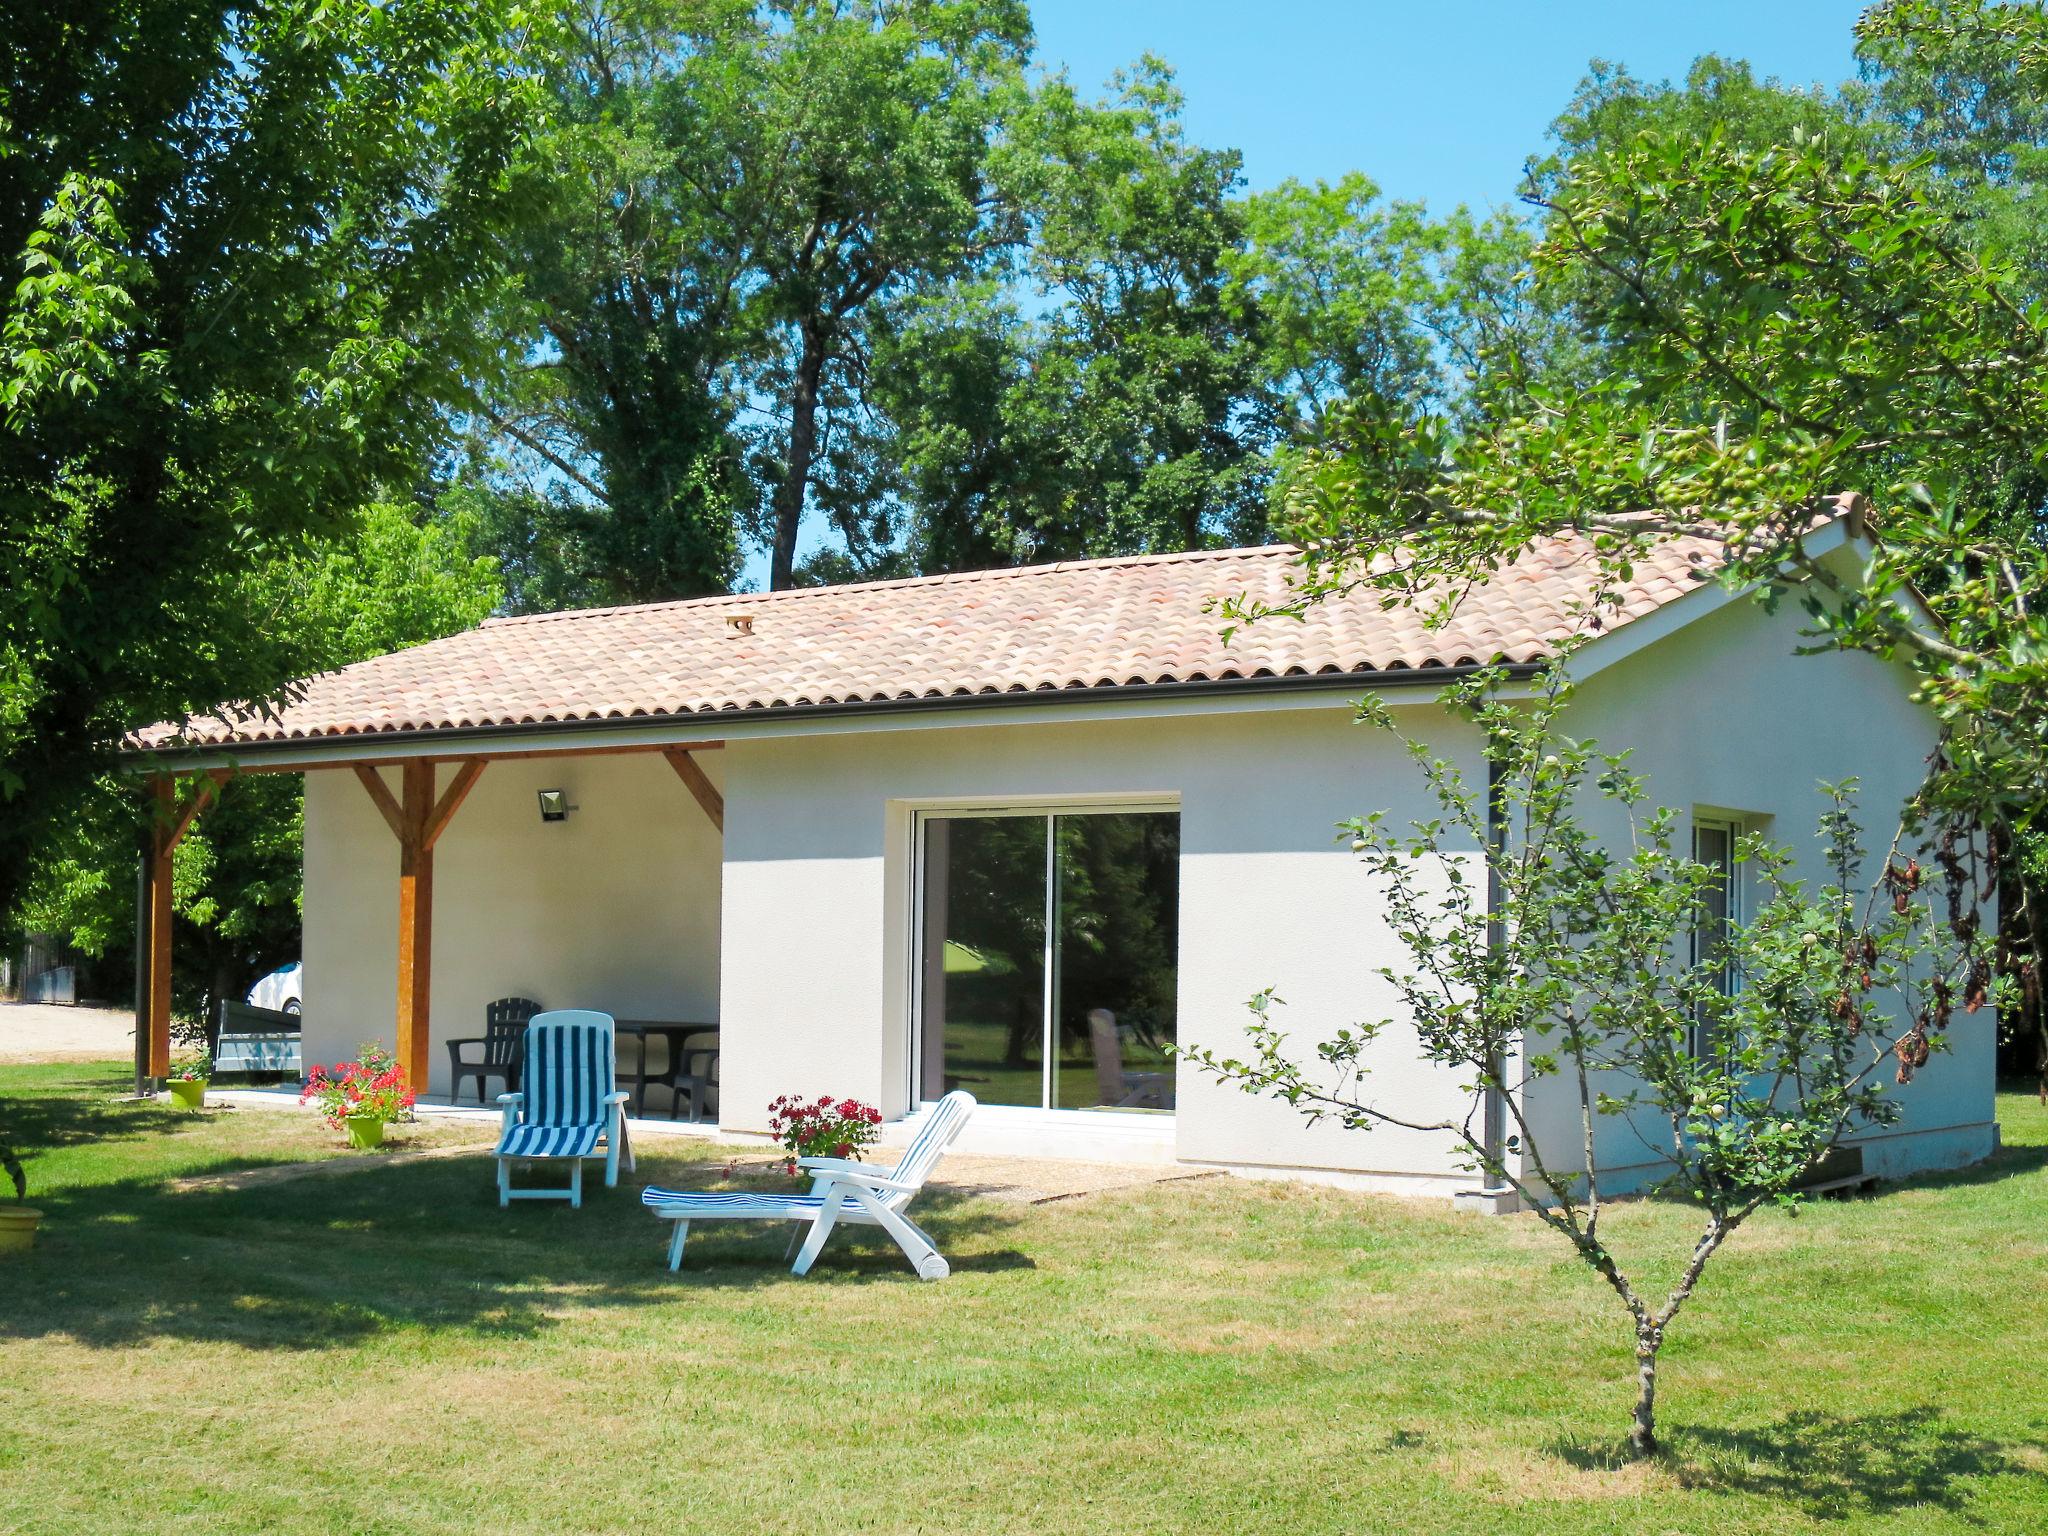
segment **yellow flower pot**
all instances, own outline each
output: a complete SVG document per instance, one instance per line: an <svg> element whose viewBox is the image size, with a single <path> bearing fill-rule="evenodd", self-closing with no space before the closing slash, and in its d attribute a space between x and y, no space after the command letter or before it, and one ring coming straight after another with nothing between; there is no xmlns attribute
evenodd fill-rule
<svg viewBox="0 0 2048 1536"><path fill-rule="evenodd" d="M209 1084L207 1080L189 1080L173 1079L166 1084L173 1102L181 1107L192 1109L204 1108L205 1096Z"/></svg>
<svg viewBox="0 0 2048 1536"><path fill-rule="evenodd" d="M32 1247L37 1227L44 1213L38 1209L15 1203L0 1203L0 1252L24 1251Z"/></svg>

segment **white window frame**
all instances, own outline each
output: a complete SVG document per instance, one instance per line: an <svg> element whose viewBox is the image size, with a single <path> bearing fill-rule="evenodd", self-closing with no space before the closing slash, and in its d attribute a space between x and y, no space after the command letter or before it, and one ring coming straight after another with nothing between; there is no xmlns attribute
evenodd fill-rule
<svg viewBox="0 0 2048 1536"><path fill-rule="evenodd" d="M1744 818L1729 814L1695 812L1692 818L1691 855L1695 863L1704 863L1700 850L1700 832L1717 831L1726 835L1727 847L1724 925L1731 932L1740 928L1747 919L1742 863L1736 858L1739 842L1749 829ZM1724 960L1724 995L1733 996L1742 989L1742 978L1739 968ZM1699 1025L1696 1021L1689 1031L1688 1049L1696 1058L1701 1054L1703 1045ZM1690 943L1690 960L1695 966L1702 961L1700 928L1695 924Z"/></svg>
<svg viewBox="0 0 2048 1536"><path fill-rule="evenodd" d="M936 1102L924 1095L923 1068L925 1010L923 948L926 925L927 827L933 821L1005 817L1042 819L1046 824L1046 912L1041 1009L1041 1090L1039 1106L985 1106L994 1110L1015 1109L1034 1114L1091 1115L1100 1111L1051 1109L1055 1064L1052 1043L1056 989L1054 985L1057 886L1056 847L1051 825L1058 816L1086 815L1183 813L1179 794L1104 796L1019 797L1015 799L931 802L911 807L909 873L912 882L907 962L909 971L906 1068L908 1081L905 1102L919 1110ZM1176 978L1181 957L1175 952Z"/></svg>

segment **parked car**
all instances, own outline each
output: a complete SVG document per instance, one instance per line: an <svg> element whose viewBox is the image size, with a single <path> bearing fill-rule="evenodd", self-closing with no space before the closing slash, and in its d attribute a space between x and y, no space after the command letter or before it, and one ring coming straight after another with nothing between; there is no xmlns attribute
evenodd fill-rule
<svg viewBox="0 0 2048 1536"><path fill-rule="evenodd" d="M301 1015L303 962L294 962L261 978L248 992L246 999L248 1005L293 1015Z"/></svg>

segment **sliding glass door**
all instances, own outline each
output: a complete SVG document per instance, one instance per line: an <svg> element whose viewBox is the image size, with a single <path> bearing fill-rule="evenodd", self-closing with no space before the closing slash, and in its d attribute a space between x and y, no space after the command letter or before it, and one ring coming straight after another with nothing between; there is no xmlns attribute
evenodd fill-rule
<svg viewBox="0 0 2048 1536"><path fill-rule="evenodd" d="M1176 1037L1179 817L1169 810L984 815L931 814L922 818L923 880L919 968L921 1024L920 1089L926 1100L963 1086L983 1103L1051 1108L1162 1111L1173 1109L1173 1067L1165 1049Z"/></svg>

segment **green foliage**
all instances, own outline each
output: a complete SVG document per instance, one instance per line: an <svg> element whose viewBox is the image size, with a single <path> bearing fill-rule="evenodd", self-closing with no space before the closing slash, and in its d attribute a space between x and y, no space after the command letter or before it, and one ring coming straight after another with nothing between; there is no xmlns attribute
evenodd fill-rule
<svg viewBox="0 0 2048 1536"><path fill-rule="evenodd" d="M1752 835L1739 848L1754 911L1715 947L1692 944L1708 922L1705 895L1719 874L1679 850L1675 813L1653 807L1627 759L1559 729L1570 687L1556 669L1535 704L1501 697L1502 672L1486 672L1445 689L1441 700L1483 730L1489 781L1476 785L1419 741L1407 743L1440 808L1436 818L1399 828L1377 811L1345 828L1409 961L1377 970L1392 1002L1378 1019L1335 1031L1303 1059L1274 1020L1273 992L1255 997L1248 1058L1202 1049L1185 1053L1220 1079L1356 1131L1389 1125L1448 1137L1465 1165L1514 1190L1613 1290L1631 1321L1641 1390L1631 1439L1640 1453L1655 1449L1654 1370L1665 1333L1720 1245L1762 1204L1795 1204L1798 1185L1850 1131L1894 1123L1900 1107L1882 1077L1904 1084L1940 1050L1953 1013L1995 1001L1989 967L1977 941L1977 913L1996 881L1974 848L1945 832L1925 869L1897 845L1872 866L1859 842L1851 786L1825 787L1825 880L1803 879L1790 852ZM1696 1205L1701 1224L1662 1303L1641 1289L1639 1261L1625 1265L1600 1234L1609 1143L1629 1167L1651 1147L1664 1168L1656 1189ZM1421 1057L1452 1074L1469 1094L1462 1115L1428 1121L1373 1088L1374 1046L1394 1024L1413 1029ZM1565 1132L1546 1134L1530 1093L1547 1080L1578 1109ZM1391 730L1385 708L1367 704L1364 717ZM1495 1138L1488 1108L1504 1116L1508 1133Z"/></svg>
<svg viewBox="0 0 2048 1536"><path fill-rule="evenodd" d="M1431 422L1411 435L1381 400L1339 422L1290 501L1290 531L1324 550L1311 593L1344 584L1366 552L1405 541L1413 557L1383 579L1403 595L1464 578L1559 527L1596 531L1618 575L1648 542L1682 531L1715 541L1728 583L1795 595L1811 615L1818 643L1910 658L1951 733L1936 792L1985 814L2024 820L2048 798L2046 629L2030 598L2048 579L2035 523L1983 488L2046 484L2048 319L2028 302L2016 271L1973 249L1950 206L1929 195L1925 162L1895 163L1822 136L1752 147L1715 127L1678 134L1652 129L1589 144L1542 199L1548 219L1535 270L1556 289L1606 292L1602 341L1611 361L1599 380L1518 379L1517 404L1455 440ZM1876 543L1855 569L1807 557L1802 536L1850 489L1865 491Z"/></svg>
<svg viewBox="0 0 2048 1536"><path fill-rule="evenodd" d="M493 560L473 553L474 521L462 511L439 517L393 501L371 503L353 543L276 562L247 578L238 595L246 611L291 636L315 669L334 667L475 626L494 610L504 594ZM179 844L174 857L175 1003L188 1020L212 1020L221 997L238 997L257 975L300 956L299 905L302 849L302 784L297 775L253 775L229 781ZM13 912L14 927L61 933L91 956L120 955L134 942L135 858L145 824L132 779L108 774L93 781L48 844Z"/></svg>
<svg viewBox="0 0 2048 1536"><path fill-rule="evenodd" d="M729 227L715 201L691 184L704 169L687 140L692 113L661 91L687 41L675 30L700 17L717 33L729 8L626 4L592 8L580 25L564 15L536 41L549 94L520 177L532 189L534 214L515 231L516 298L500 321L531 351L478 420L510 453L481 452L463 489L495 534L519 610L697 595L724 589L737 571L737 516L750 499L721 373L748 348L738 275L727 271Z"/></svg>
<svg viewBox="0 0 2048 1536"><path fill-rule="evenodd" d="M1758 80L1749 63L1709 54L1694 60L1681 84L1643 82L1618 65L1595 59L1575 95L1551 126L1556 152L1530 163L1530 179L1540 188L1554 191L1574 161L1626 142L1645 131L1676 138L1718 135L1745 148L1759 150L1790 143L1799 135L1860 142L1880 136L1860 91L1846 98L1818 87L1801 87L1772 79Z"/></svg>
<svg viewBox="0 0 2048 1536"><path fill-rule="evenodd" d="M544 213L519 233L519 297L498 323L529 350L513 386L479 414L466 486L491 530L520 608L721 591L746 540L770 550L772 585L968 568L1071 556L1185 548L1263 538L1273 454L1357 377L1431 400L1458 391L1483 348L1554 331L1514 284L1527 238L1507 219L1430 221L1412 204L1385 210L1362 181L1245 199L1236 154L1191 142L1171 72L1148 57L1091 101L1062 76L1031 81L1029 19L1012 0L962 0L903 6L622 1L597 7L542 37L551 104L521 176ZM829 532L802 563L794 544L807 516Z"/></svg>
<svg viewBox="0 0 2048 1536"><path fill-rule="evenodd" d="M499 231L511 207L505 173L523 116L514 11L464 0L172 6L105 0L84 6L15 8L0 50L0 543L9 553L0 573L0 910L11 908L39 841L72 812L80 787L123 731L233 698L263 699L307 669L308 650L244 603L249 573L344 533L375 482L405 483L441 430L439 412L491 363L478 319L492 297Z"/></svg>
<svg viewBox="0 0 2048 1536"><path fill-rule="evenodd" d="M1297 442L1318 436L1330 408L1346 400L1372 396L1410 411L1428 409L1455 414L1468 402L1473 382L1491 357L1555 345L1554 318L1519 280L1534 242L1526 226L1504 213L1481 219L1462 208L1437 221L1418 202L1381 203L1378 186L1356 172L1332 184L1291 181L1247 199L1245 243L1227 257L1234 302L1259 332L1261 373L1283 442Z"/></svg>
<svg viewBox="0 0 2048 1536"><path fill-rule="evenodd" d="M1182 96L1163 64L1148 58L1117 81L1114 99L1090 106L1061 81L1041 93L1034 130L1043 153L1014 171L1035 232L1027 272L1050 305L1012 441L1042 434L1052 443L1052 488L1011 519L1025 526L1032 556L1193 548L1245 539L1263 523L1262 465L1237 413L1256 387L1247 331L1228 304L1226 258L1243 237L1238 154L1193 145L1184 133Z"/></svg>
<svg viewBox="0 0 2048 1536"><path fill-rule="evenodd" d="M884 569L892 554L912 571L952 570L1066 557L1187 548L1256 538L1263 526L1262 426L1249 412L1258 392L1257 362L1241 307L1229 302L1226 258L1244 236L1237 155L1191 144L1182 125L1183 100L1163 65L1149 59L1118 81L1111 101L1088 103L1062 78L1047 82L1018 121L996 165L996 194L1019 211L1029 233L1010 270L981 274L892 306L876 335L870 398L884 424L868 448L884 496L834 514L855 568Z"/></svg>
<svg viewBox="0 0 2048 1536"><path fill-rule="evenodd" d="M652 2L601 6L556 34L550 130L530 172L549 192L550 219L526 231L519 263L524 302L516 317L537 345L518 392L489 418L532 467L518 522L564 540L579 586L635 598L721 591L734 575L741 527L773 550L773 585L793 580L797 531L806 508L863 509L874 469L859 441L876 316L900 298L990 269L1017 240L1016 213L990 189L989 162L1009 115L1022 100L1029 22L1014 0L922 0L917 5Z"/></svg>
<svg viewBox="0 0 2048 1536"><path fill-rule="evenodd" d="M1963 215L1971 244L2023 274L2029 293L2048 294L2048 103L2038 86L2048 63L2040 4L1929 3L1912 0L1873 7L1858 29L1858 50L1870 86L1868 114L1903 156L1931 156L1930 191Z"/></svg>
<svg viewBox="0 0 2048 1536"><path fill-rule="evenodd" d="M2048 146L2048 12L2038 5L1900 3L1869 12L1858 32L1869 79L1834 99L1755 82L1743 67L1703 60L1682 92L1597 73L1557 128L1565 153L1536 169L1531 196L1544 221L1530 276L1540 301L1569 316L1587 351L1563 368L1513 352L1490 360L1482 411L1462 424L1377 393L1350 402L1290 480L1284 531L1314 548L1302 600L1367 582L1398 600L1446 601L1537 537L1565 528L1594 534L1617 581L1649 543L1682 532L1709 541L1704 573L1807 611L1816 648L1855 648L1909 663L1947 731L1922 801L1984 819L2007 851L2032 842L2048 790L2048 370L2033 167ZM2006 918L2013 967L2031 1000L2048 970L2048 931L2038 887L2020 880ZM1851 556L1817 559L1806 535L1857 492L1852 528L1872 537ZM1407 558L1369 570L1369 557L1397 543Z"/></svg>

